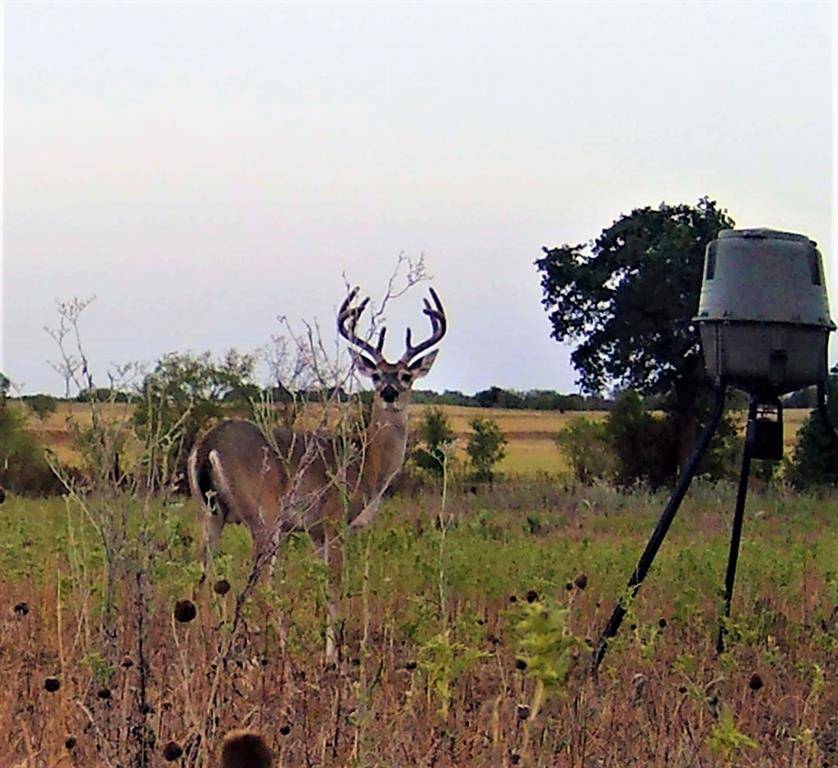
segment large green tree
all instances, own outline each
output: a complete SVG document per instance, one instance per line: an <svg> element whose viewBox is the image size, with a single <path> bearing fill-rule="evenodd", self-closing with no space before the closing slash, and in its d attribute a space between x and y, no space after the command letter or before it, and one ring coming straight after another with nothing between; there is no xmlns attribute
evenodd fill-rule
<svg viewBox="0 0 838 768"><path fill-rule="evenodd" d="M697 310L705 246L723 229L734 227L733 219L711 199L701 198L695 206L685 204L638 208L612 222L592 243L543 248L544 256L535 262L541 276L542 300L552 325L552 337L559 341L576 343L571 359L579 375L579 383L588 393L597 393L611 387L632 388L645 395L665 395L664 406L675 420L679 435L679 462L682 466L694 443L703 399L709 388L701 356L698 332L692 321Z"/></svg>

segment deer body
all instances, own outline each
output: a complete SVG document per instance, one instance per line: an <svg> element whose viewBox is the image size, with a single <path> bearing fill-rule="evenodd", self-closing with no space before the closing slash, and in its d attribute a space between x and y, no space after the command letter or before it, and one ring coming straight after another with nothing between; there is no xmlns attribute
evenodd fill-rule
<svg viewBox="0 0 838 768"><path fill-rule="evenodd" d="M394 364L385 360L382 352L385 330L381 330L376 347L356 335L357 322L369 299L352 307L357 288L346 297L338 316L338 331L355 347L350 349L356 371L372 380L375 392L369 426L355 437L355 444L347 453L326 435L316 432L297 432L277 427L268 437L254 424L240 420L227 420L214 427L195 444L188 459L188 476L191 492L201 512L204 534L204 562L206 568L226 522L245 523L251 534L254 565L257 569L265 557L272 558L280 535L293 531L307 531L330 568L332 583L339 573L340 548L335 546L343 532L361 529L372 523L384 493L402 467L405 458L408 429L408 408L413 382L429 373L438 351L416 358L444 337L446 326L445 312L434 290L430 291L434 306L426 299L424 313L431 319L432 335L414 347L407 329L405 354ZM327 657L334 652L333 636L327 623ZM329 602L330 623L334 615L334 593Z"/></svg>
<svg viewBox="0 0 838 768"><path fill-rule="evenodd" d="M267 548L277 535L294 531L308 531L318 547L323 545L326 527L356 530L372 523L384 493L403 465L407 442L407 411L389 411L374 402L370 425L347 460L343 460L329 436L275 428L269 440L255 424L241 420L227 420L214 427L197 443L190 455L188 465L190 490L201 511L204 530L204 557L206 565L226 523L241 523L248 527L252 539L254 559ZM285 503L293 489L295 503Z"/></svg>

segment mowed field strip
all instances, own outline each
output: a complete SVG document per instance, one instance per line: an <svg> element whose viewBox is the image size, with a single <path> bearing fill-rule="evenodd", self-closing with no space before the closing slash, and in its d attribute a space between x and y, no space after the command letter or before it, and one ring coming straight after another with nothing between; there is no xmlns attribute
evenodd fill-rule
<svg viewBox="0 0 838 768"><path fill-rule="evenodd" d="M508 438L507 455L498 467L503 474L530 478L541 473L562 474L568 471L567 459L555 442L556 435L564 429L572 419L581 417L596 421L606 418L607 411L544 411L509 409L475 408L460 406L440 406L447 416L462 452L471 430L468 423L475 418L493 419ZM30 413L28 420L30 430L63 461L74 465L78 460L72 442L72 436L68 428L68 421L73 421L83 428L90 425L90 405L82 403L59 403L57 411L42 421ZM790 455L794 447L798 430L810 413L809 409L789 409L784 411L784 443L786 455ZM108 419L131 419L135 405L114 403L103 406ZM411 429L417 429L423 413L432 405L412 405L410 409ZM742 431L746 416L745 411L737 412L737 421Z"/></svg>

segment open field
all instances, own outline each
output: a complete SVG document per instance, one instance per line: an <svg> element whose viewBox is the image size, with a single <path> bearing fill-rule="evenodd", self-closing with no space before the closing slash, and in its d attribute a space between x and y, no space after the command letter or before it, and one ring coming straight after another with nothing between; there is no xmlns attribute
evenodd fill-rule
<svg viewBox="0 0 838 768"><path fill-rule="evenodd" d="M696 483L596 680L587 674L588 642L595 639L636 560L665 499L662 495L511 482L477 494L452 492L443 511L439 494L389 499L375 527L348 540L340 623L341 659L337 668L323 666L323 570L303 536L286 542L273 579L241 605L243 624L230 634L247 568L247 536L240 527L227 527L216 568L233 586L225 596L197 586L194 512L184 499L165 507L155 501L143 512L136 499L113 499L114 514L127 513L128 527L111 619L103 617L103 551L96 531L78 508L59 499L8 499L0 515L0 766L162 766L164 746L173 741L186 752L173 765L212 767L221 734L245 725L262 733L282 766L539 766L561 768L672 766L818 767L835 764L838 739L835 690L838 584L838 497L797 496L782 490L754 494L749 500L728 653L717 659L713 649L734 487ZM173 605L186 597L195 601L198 616L187 624L172 619ZM565 663L568 678L550 676Z"/></svg>
<svg viewBox="0 0 838 768"><path fill-rule="evenodd" d="M494 419L508 437L507 457L499 464L499 472L518 477L534 477L541 473L560 475L567 472L567 461L553 439L573 418L582 417L597 420L605 418L606 413L602 411L582 412L536 411L501 409L490 409L442 406L458 438L464 444L470 432L469 421L477 417ZM43 421L33 417L29 417L30 429L55 451L61 460L72 463L77 461L67 427L68 416L84 427L89 425L89 406L77 403L60 403L57 411ZM809 409L791 409L784 412L785 431L784 442L787 455L793 450L797 431L809 413ZM129 419L133 406L120 404L107 405L108 418ZM415 424L428 406L415 405L411 407L411 421ZM740 412L739 416L744 427L745 414Z"/></svg>

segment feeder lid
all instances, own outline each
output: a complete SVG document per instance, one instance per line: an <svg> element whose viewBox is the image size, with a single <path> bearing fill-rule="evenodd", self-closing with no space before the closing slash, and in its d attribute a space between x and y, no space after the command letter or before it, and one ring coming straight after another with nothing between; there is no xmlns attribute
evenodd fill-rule
<svg viewBox="0 0 838 768"><path fill-rule="evenodd" d="M781 323L835 330L836 326L830 319L828 301L821 257L815 243L803 235L766 229L720 230L718 239L708 244L698 311L694 321L769 323Z"/></svg>
<svg viewBox="0 0 838 768"><path fill-rule="evenodd" d="M718 239L736 238L755 239L765 238L773 240L784 240L801 242L810 244L812 247L816 247L817 243L809 239L807 236L795 233L774 230L766 228L754 228L750 229L728 230L730 229L721 230L718 234Z"/></svg>

